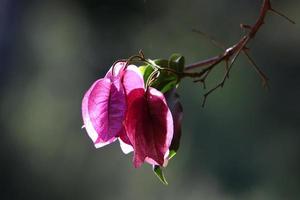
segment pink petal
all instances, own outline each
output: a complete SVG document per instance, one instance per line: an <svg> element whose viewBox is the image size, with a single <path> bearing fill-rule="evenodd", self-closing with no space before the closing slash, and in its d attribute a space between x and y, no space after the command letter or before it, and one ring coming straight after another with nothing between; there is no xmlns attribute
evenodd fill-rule
<svg viewBox="0 0 300 200"><path fill-rule="evenodd" d="M146 93L145 89L139 88L131 91L128 96L128 110L126 114L125 123L125 127L129 138L134 148L134 166L139 167L145 161L151 164L156 164L162 166L164 163L165 157L167 156L169 147L173 136L173 121L171 113L167 105L164 97L162 93L157 90L153 88L149 88Z"/></svg>
<svg viewBox="0 0 300 200"><path fill-rule="evenodd" d="M122 81L123 84L127 95L133 90L139 88L144 88L144 82L143 77L139 69L134 65L129 65L125 71L124 74Z"/></svg>
<svg viewBox="0 0 300 200"><path fill-rule="evenodd" d="M106 78L113 79L111 78L116 77L120 76L121 72L122 72L124 67L125 67L126 62L118 62L113 66L112 66L106 74L105 77ZM112 70L114 70L113 74L112 71Z"/></svg>
<svg viewBox="0 0 300 200"><path fill-rule="evenodd" d="M113 65L107 73L105 77L110 79L113 80L120 79L126 91L126 95L127 94L134 89L139 88L144 88L144 82L143 77L139 69L134 65L128 65L126 69L124 71L124 69L126 62L117 62L114 67ZM112 70L114 70L114 73L112 73Z"/></svg>
<svg viewBox="0 0 300 200"><path fill-rule="evenodd" d="M125 128L124 128L120 131L119 136L119 141L121 149L125 155L126 154L127 154L133 151L134 150L130 141L127 135Z"/></svg>
<svg viewBox="0 0 300 200"><path fill-rule="evenodd" d="M127 66L126 70L122 71L124 66L125 66L125 63L120 63L120 62L116 64L114 71L114 78L118 80L121 80L123 88L124 88L127 95L134 89L140 88L144 88L144 82L143 77L139 70L135 65L131 65ZM133 151L133 147L124 128L119 134L119 138L120 146L123 152L123 153L127 154ZM112 78L112 74L111 73L107 75Z"/></svg>
<svg viewBox="0 0 300 200"><path fill-rule="evenodd" d="M126 94L128 94L133 90L139 88L144 88L144 81L142 76L139 70L136 66L132 65L129 65L125 71L122 78L123 87L124 87ZM125 129L120 133L119 138L120 146L123 152L123 153L127 154L133 151L135 151L134 150L130 141L128 137Z"/></svg>
<svg viewBox="0 0 300 200"><path fill-rule="evenodd" d="M92 86L86 93L83 99L82 104L82 113L85 126L88 133L97 148L101 147L110 143L116 140L116 137L122 128L122 122L124 118L126 106L125 94L120 87L118 83L113 82L109 79L105 78L99 80L95 82Z"/></svg>
<svg viewBox="0 0 300 200"><path fill-rule="evenodd" d="M119 138L118 138L122 152L125 154L127 154L133 152L134 150L132 146L133 145L130 145L124 142Z"/></svg>

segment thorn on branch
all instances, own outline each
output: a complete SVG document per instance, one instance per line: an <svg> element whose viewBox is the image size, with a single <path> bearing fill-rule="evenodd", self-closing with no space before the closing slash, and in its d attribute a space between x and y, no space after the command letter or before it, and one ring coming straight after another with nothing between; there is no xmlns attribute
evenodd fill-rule
<svg viewBox="0 0 300 200"><path fill-rule="evenodd" d="M252 26L245 24L240 24L240 28L242 29L246 29L251 30L252 28Z"/></svg>
<svg viewBox="0 0 300 200"><path fill-rule="evenodd" d="M284 14L272 8L270 8L270 11L274 13L283 18L289 22L293 24L296 24L296 22L291 19Z"/></svg>
<svg viewBox="0 0 300 200"><path fill-rule="evenodd" d="M254 60L246 50L243 50L243 52L246 56L248 60L253 67L254 69L261 79L262 83L262 86L267 89L269 89L270 88L268 83L269 79L268 78L265 74L255 62Z"/></svg>
<svg viewBox="0 0 300 200"><path fill-rule="evenodd" d="M229 64L227 59L225 62L226 78L229 79L229 72L230 68L229 70Z"/></svg>
<svg viewBox="0 0 300 200"><path fill-rule="evenodd" d="M201 35L202 36L206 38L215 46L221 49L221 50L225 50L226 49L224 45L220 42L218 41L213 37L209 35L204 32L201 31L197 29L192 29L192 31L196 33Z"/></svg>

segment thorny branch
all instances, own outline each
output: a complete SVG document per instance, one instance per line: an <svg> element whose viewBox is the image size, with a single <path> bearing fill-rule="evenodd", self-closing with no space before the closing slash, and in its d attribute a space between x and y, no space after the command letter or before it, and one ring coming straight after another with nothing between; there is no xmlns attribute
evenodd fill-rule
<svg viewBox="0 0 300 200"><path fill-rule="evenodd" d="M205 82L210 73L216 66L222 62L225 62L225 73L223 78L220 83L219 83L204 94L204 98L202 106L204 106L207 98L209 95L219 88L222 88L228 78L233 65L240 54L243 53L248 59L250 63L258 74L262 81L263 87L268 87L268 78L258 66L251 57L249 53L248 54L249 49L247 46L250 41L254 38L264 23L266 17L269 11L270 12L274 13L284 18L290 22L294 24L296 23L290 19L286 16L273 8L271 4L270 0L263 0L259 16L254 25L253 26L249 25L241 24L241 28L248 30L247 34L241 37L241 39L235 44L228 48L221 54L217 56L188 65L185 67L185 71L182 75L182 77L190 77L194 79L194 82L199 82L203 83L204 88L206 89ZM189 72L190 70L199 69L199 68L203 69L199 72Z"/></svg>

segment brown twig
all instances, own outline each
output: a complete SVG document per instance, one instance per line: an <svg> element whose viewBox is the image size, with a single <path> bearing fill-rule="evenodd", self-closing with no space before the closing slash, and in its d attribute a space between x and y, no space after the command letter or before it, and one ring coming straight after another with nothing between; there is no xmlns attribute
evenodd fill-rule
<svg viewBox="0 0 300 200"><path fill-rule="evenodd" d="M209 39L210 42L215 46L222 50L225 50L225 46L221 43L218 41L213 37L204 32L201 31L197 29L192 29L192 31L208 39Z"/></svg>
<svg viewBox="0 0 300 200"><path fill-rule="evenodd" d="M217 89L224 86L225 82L229 77L230 72L234 63L241 53L245 54L257 73L258 73L263 82L263 86L267 86L268 77L265 75L250 56L247 51L248 50L247 45L256 35L264 23L266 17L268 12L272 12L282 17L290 22L294 24L295 22L283 14L277 11L272 8L270 0L263 0L259 16L253 26L241 24L240 27L249 30L246 35L242 36L240 40L235 44L228 48L221 54L217 56L188 65L185 67L185 71L182 75L182 79L184 77L198 78L194 81L203 83L205 88L205 81L209 75L212 70L220 63L224 61L226 65L225 66L226 71L224 76L221 82L204 94L203 106L204 106L208 95L215 91ZM203 69L199 72L188 72L195 69Z"/></svg>
<svg viewBox="0 0 300 200"><path fill-rule="evenodd" d="M262 80L262 84L264 88L269 89L268 81L268 77L265 74L258 66L253 59L249 54L247 51L248 50L243 50L244 55L245 54L248 59L248 60L253 67L254 69L257 73L261 79Z"/></svg>

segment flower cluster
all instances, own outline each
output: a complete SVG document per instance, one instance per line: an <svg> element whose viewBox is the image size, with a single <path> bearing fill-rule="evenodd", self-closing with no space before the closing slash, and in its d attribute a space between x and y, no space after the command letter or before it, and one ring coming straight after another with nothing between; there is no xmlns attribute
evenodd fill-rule
<svg viewBox="0 0 300 200"><path fill-rule="evenodd" d="M149 77L145 78L145 72L150 70L145 70L145 66L139 68L134 65L130 65L126 62L121 61L115 63L110 69L104 77L94 82L93 84L85 94L82 103L82 115L85 129L92 140L96 148L99 148L116 141L119 140L122 151L126 154L133 151L133 163L135 167L139 167L145 162L157 167L166 166L168 161L176 152L178 148L181 130L182 108L174 87L166 91L161 92L159 87L149 85Z"/></svg>

